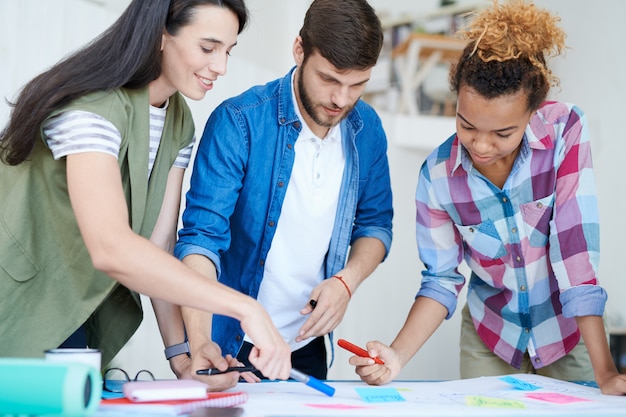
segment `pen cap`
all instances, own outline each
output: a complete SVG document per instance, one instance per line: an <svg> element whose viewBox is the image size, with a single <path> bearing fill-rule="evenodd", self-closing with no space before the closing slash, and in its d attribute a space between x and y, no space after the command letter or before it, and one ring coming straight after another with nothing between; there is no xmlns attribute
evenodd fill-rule
<svg viewBox="0 0 626 417"><path fill-rule="evenodd" d="M98 370L88 365L81 363L48 362L42 359L32 359L0 358L0 409L3 414L75 417L88 416L94 413L99 405L102 389L102 381Z"/></svg>

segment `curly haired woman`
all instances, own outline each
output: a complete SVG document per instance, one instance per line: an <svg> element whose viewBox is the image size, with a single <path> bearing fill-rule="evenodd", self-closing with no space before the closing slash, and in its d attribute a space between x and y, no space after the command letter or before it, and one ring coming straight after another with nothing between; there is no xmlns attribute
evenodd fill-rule
<svg viewBox="0 0 626 417"><path fill-rule="evenodd" d="M551 87L559 84L547 65L548 58L558 55L564 47L565 34L557 25L559 18L522 0L513 0L479 11L461 34L469 43L450 75L451 88L458 93L456 133L431 153L421 168L416 194L417 219L416 230L420 259L425 265L421 287L405 323L390 347L376 341L367 343L370 355L382 358L386 365L378 365L370 358L349 358L361 378L369 384L383 384L393 379L446 318L450 318L456 309L458 296L466 280L457 268L464 259L471 271L466 305L462 312L461 349L461 378L518 373L535 373L563 380L595 380L604 394L626 394L626 377L619 374L611 357L602 318L607 297L605 290L598 285L599 235L598 212L587 125L584 113L576 105L545 100Z"/></svg>

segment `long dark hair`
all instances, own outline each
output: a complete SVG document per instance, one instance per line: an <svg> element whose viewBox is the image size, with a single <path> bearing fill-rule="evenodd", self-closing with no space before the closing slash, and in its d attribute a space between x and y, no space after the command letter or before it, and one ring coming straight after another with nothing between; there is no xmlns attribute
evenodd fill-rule
<svg viewBox="0 0 626 417"><path fill-rule="evenodd" d="M164 28L169 34L176 35L179 30L190 23L196 7L202 5L214 5L227 8L238 16L240 34L248 22L248 11L243 0L133 0L116 22L97 38L83 48L64 59L26 84L14 103L9 103L13 108L9 121L0 134L0 159L10 165L18 165L27 159L40 135L41 125L51 112L79 97L91 92L123 87L132 89L143 88L161 75L161 55L160 48Z"/></svg>

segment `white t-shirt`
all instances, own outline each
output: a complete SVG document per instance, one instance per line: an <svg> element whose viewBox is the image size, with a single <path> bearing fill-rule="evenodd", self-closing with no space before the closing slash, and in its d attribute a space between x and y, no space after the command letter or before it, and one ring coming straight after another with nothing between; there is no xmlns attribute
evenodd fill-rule
<svg viewBox="0 0 626 417"><path fill-rule="evenodd" d="M298 312L309 303L311 291L325 278L324 262L329 246L335 220L345 163L340 126L333 126L323 140L315 136L304 122L295 146L295 161L275 234L265 264L264 275L257 298L267 311L283 337L294 351L308 344L312 339L296 343L295 338L308 316L303 316ZM304 120L296 106L296 111L300 120ZM296 103L295 95L292 89L293 102Z"/></svg>

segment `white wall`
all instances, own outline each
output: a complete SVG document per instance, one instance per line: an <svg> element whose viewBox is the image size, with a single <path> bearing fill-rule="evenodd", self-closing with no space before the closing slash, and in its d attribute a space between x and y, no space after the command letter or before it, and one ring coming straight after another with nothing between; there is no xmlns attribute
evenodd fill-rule
<svg viewBox="0 0 626 417"><path fill-rule="evenodd" d="M621 138L621 98L625 96L626 52L621 41L626 38L623 17L626 12L626 1L612 0L592 3L582 0L536 0L536 4L557 12L568 35L567 42L571 48L564 57L554 62L553 69L561 78L562 90L554 95L557 99L578 103L587 113L591 129L601 214L602 251L601 282L609 293L608 311L617 324L626 325L626 308L621 301L626 298L626 283L622 280L621 239L625 226L626 198L618 191L624 188L619 182L626 141ZM402 324L419 286L421 265L418 259L414 236L414 192L418 169L428 150L399 145L398 137L413 134L416 143L436 143L445 137L425 137L426 127L408 130L384 115L383 119L390 141L389 155L395 206L394 241L389 258L358 290L336 335L360 344L375 338L390 343ZM0 96L12 98L23 83L76 47L83 44L107 27L119 13L119 9L102 7L84 0L0 0ZM203 101L191 103L198 130L202 130L205 120L218 102L251 86L283 75L292 66L291 47L310 1L306 0L247 0L252 16L251 25L240 37L229 64L229 73ZM414 379L445 379L458 377L459 314L446 322L404 370L400 377ZM132 372L142 368L152 369L161 377L172 376L162 354L162 343L148 307L145 323L129 345L117 358L117 362ZM438 6L438 0L370 0L376 10L388 10L393 17L406 13L421 13ZM348 354L336 349L337 356L329 376L336 379L354 378L353 370L347 363ZM0 103L0 124L4 124L9 113L8 105Z"/></svg>
<svg viewBox="0 0 626 417"><path fill-rule="evenodd" d="M553 71L561 78L561 91L555 93L555 97L561 100L577 103L587 114L592 140L601 222L601 252L600 281L609 294L608 309L610 321L617 326L626 326L626 307L623 301L626 297L626 283L623 279L623 259L622 248L623 234L626 230L626 199L622 191L625 187L619 182L623 172L626 143L621 137L623 129L623 111L619 103L626 94L626 50L622 42L626 37L626 29L619 18L626 13L626 3L619 0L605 0L601 2L591 3L579 0L541 0L536 3L558 12L562 19L562 24L568 35L566 41L569 47L564 58L554 61Z"/></svg>

